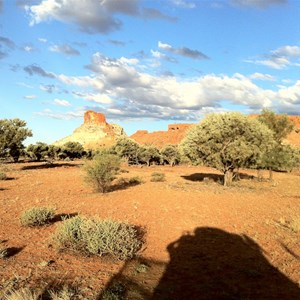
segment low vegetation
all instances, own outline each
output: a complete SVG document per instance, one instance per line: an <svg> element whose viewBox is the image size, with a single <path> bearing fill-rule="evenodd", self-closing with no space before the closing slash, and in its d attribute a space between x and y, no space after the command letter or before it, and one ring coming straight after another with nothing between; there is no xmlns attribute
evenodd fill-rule
<svg viewBox="0 0 300 300"><path fill-rule="evenodd" d="M34 207L25 211L24 211L20 218L21 225L26 226L41 226L46 224L50 222L55 216L55 211L53 208L43 207Z"/></svg>
<svg viewBox="0 0 300 300"><path fill-rule="evenodd" d="M127 260L133 258L140 249L142 245L142 241L137 230L134 226L128 224L110 220L101 220L89 219L79 216L67 220L58 226L53 238L56 246L60 250L69 250L86 255L93 254L91 255L105 256L105 255L122 260Z"/></svg>
<svg viewBox="0 0 300 300"><path fill-rule="evenodd" d="M113 181L118 173L120 169L120 160L118 156L112 154L108 154L104 153L104 154L96 156L93 160L86 162L84 169L86 173L85 177L85 181L90 185L97 191L104 193L108 191Z"/></svg>
<svg viewBox="0 0 300 300"><path fill-rule="evenodd" d="M165 174L163 173L157 172L155 172L151 174L151 178L150 181L153 182L161 182L165 181Z"/></svg>

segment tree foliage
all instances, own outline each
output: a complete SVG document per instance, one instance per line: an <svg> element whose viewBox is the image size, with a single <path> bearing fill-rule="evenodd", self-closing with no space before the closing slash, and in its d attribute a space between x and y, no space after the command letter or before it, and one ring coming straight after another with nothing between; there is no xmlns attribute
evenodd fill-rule
<svg viewBox="0 0 300 300"><path fill-rule="evenodd" d="M294 127L294 123L288 119L288 116L284 114L280 115L279 115L272 111L267 109L264 109L258 118L259 121L267 126L274 134L274 138L277 143L281 143L284 138L286 138L289 133L291 133Z"/></svg>
<svg viewBox="0 0 300 300"><path fill-rule="evenodd" d="M173 166L178 163L180 162L180 153L177 145L167 145L162 149L161 150L161 156L164 163L166 161L169 165Z"/></svg>
<svg viewBox="0 0 300 300"><path fill-rule="evenodd" d="M146 163L148 167L149 165L150 167L151 162L155 162L158 164L160 163L160 159L161 157L159 151L155 146L151 145L148 145L144 146L140 146L138 152L138 161L141 163Z"/></svg>
<svg viewBox="0 0 300 300"><path fill-rule="evenodd" d="M61 158L67 157L71 159L80 158L82 158L85 153L83 146L78 142L70 142L72 141L65 143L61 148L60 154Z"/></svg>
<svg viewBox="0 0 300 300"><path fill-rule="evenodd" d="M232 181L233 171L238 168L251 166L262 156L273 143L273 136L271 131L257 120L248 117L239 113L226 113L222 114L210 114L201 122L190 130L180 146L182 153L191 161L195 164L203 164L217 169L224 174L224 185L230 185Z"/></svg>
<svg viewBox="0 0 300 300"><path fill-rule="evenodd" d="M126 160L128 164L136 164L138 160L138 154L140 147L138 143L131 139L127 137L122 137L118 139L117 139L116 143L113 148L113 150L119 157L124 159Z"/></svg>
<svg viewBox="0 0 300 300"><path fill-rule="evenodd" d="M49 145L45 143L41 142L37 142L36 144L31 144L26 148L26 152L28 156L32 159L39 161L47 156L48 156L49 149Z"/></svg>
<svg viewBox="0 0 300 300"><path fill-rule="evenodd" d="M12 157L17 162L24 148L23 142L27 137L31 137L32 133L30 129L26 128L26 122L17 118L15 119L4 119L0 120L0 157L4 157L8 155Z"/></svg>

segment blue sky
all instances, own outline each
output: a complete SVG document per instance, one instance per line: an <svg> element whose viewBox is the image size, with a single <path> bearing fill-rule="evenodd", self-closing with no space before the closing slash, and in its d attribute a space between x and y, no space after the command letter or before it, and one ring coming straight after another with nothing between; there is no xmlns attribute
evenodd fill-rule
<svg viewBox="0 0 300 300"><path fill-rule="evenodd" d="M265 107L280 113L300 114L300 1L296 0L45 0L0 0L0 118L19 118L25 120L34 134L26 143L40 141L51 143L68 135L83 122L83 115L86 110L91 109L105 114L109 123L118 123L130 136L138 129L165 130L169 123L186 123L197 122L209 112L239 111L246 113L258 113Z"/></svg>

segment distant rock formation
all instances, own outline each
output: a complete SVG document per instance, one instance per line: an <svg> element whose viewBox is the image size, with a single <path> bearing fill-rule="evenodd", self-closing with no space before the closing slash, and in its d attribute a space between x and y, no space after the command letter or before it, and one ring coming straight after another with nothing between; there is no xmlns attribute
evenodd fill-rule
<svg viewBox="0 0 300 300"><path fill-rule="evenodd" d="M181 141L185 136L187 132L194 124L170 124L167 131L157 131L150 133L146 130L138 130L137 132L130 136L130 138L134 140L140 144L150 144L154 145L159 148L163 148L166 144L171 144L175 145L180 143Z"/></svg>
<svg viewBox="0 0 300 300"><path fill-rule="evenodd" d="M71 141L74 142L78 142L83 145L84 149L94 149L99 147L108 146L112 145L118 137L126 136L124 129L120 126L116 124L107 124L106 118L104 114L95 112L90 110L84 113L84 123L78 128L74 130L73 134L62 139L53 144L59 146Z"/></svg>

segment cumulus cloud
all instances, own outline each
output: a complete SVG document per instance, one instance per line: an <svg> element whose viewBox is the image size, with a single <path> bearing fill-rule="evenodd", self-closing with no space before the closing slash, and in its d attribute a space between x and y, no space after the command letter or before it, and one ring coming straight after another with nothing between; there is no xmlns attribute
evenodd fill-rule
<svg viewBox="0 0 300 300"><path fill-rule="evenodd" d="M45 38L38 38L38 40L42 43L47 43L47 39Z"/></svg>
<svg viewBox="0 0 300 300"><path fill-rule="evenodd" d="M270 6L277 5L287 4L288 1L286 0L231 0L231 2L234 6L235 5L243 7L251 7L263 9L269 8Z"/></svg>
<svg viewBox="0 0 300 300"><path fill-rule="evenodd" d="M88 33L107 33L119 29L122 24L120 20L115 17L115 14L120 14L133 15L138 13L138 0L121 0L123 1L115 0L106 1L90 0L81 1L75 0L44 0L39 4L25 7L26 11L30 14L31 18L30 26L36 24L49 20L56 20L62 22L76 24L79 28L81 30Z"/></svg>
<svg viewBox="0 0 300 300"><path fill-rule="evenodd" d="M183 56L188 57L194 59L209 59L209 57L201 52L197 50L193 50L186 47L176 48L175 48L170 45L159 41L158 43L158 47L163 50L167 51L174 54Z"/></svg>
<svg viewBox="0 0 300 300"><path fill-rule="evenodd" d="M292 60L300 58L300 46L295 46L285 45L287 46L283 46L271 51L270 54L266 55L264 59L248 60L245 61L247 62L254 63L259 65L263 65L274 69L283 69L291 65L298 66L300 65Z"/></svg>
<svg viewBox="0 0 300 300"><path fill-rule="evenodd" d="M145 72L139 66L135 60L128 59L124 58L114 59L106 57L100 53L95 53L89 66L93 73L89 76L84 76L78 77L74 76L58 75L57 78L66 84L78 87L87 91L73 92L73 94L89 101L107 105L106 107L114 110L119 109L126 115L132 117L141 117L143 116L170 119L180 118L187 120L192 119L207 107L220 109L222 101L229 101L234 104L241 105L253 109L260 109L266 107L271 107L272 103L276 97L276 92L262 88L252 82L251 78L238 74L231 76L219 75L211 74L187 80L181 80L173 76L155 76ZM256 74L254 77L262 79L263 75ZM272 79L265 74L264 78Z"/></svg>
<svg viewBox="0 0 300 300"><path fill-rule="evenodd" d="M61 53L71 56L76 56L80 55L80 52L69 45L65 44L61 45L54 45L49 48L50 51L54 52Z"/></svg>
<svg viewBox="0 0 300 300"><path fill-rule="evenodd" d="M84 110L72 111L71 111L64 113L59 112L51 110L52 109L46 109L40 112L35 112L34 115L38 116L47 117L55 119L64 120L69 120L77 118L82 118L84 114Z"/></svg>
<svg viewBox="0 0 300 300"><path fill-rule="evenodd" d="M48 78L55 78L55 75L52 73L46 71L39 66L35 64L31 64L31 65L24 67L23 70L31 76L36 75Z"/></svg>
<svg viewBox="0 0 300 300"><path fill-rule="evenodd" d="M41 84L40 87L41 90L51 94L52 93L56 90L56 86L52 84L50 85Z"/></svg>
<svg viewBox="0 0 300 300"><path fill-rule="evenodd" d="M66 107L70 107L71 105L71 103L69 101L61 99L57 99L57 98L53 100L53 103L56 105Z"/></svg>
<svg viewBox="0 0 300 300"><path fill-rule="evenodd" d="M30 53L34 51L35 50L33 46L31 45L25 45L23 48L24 51Z"/></svg>

